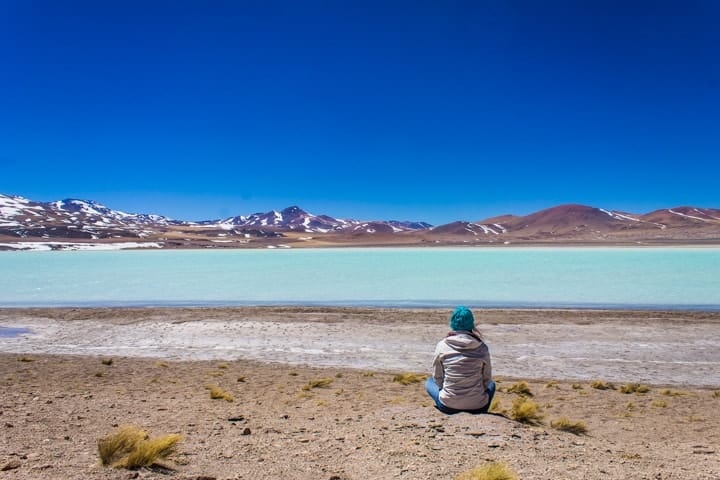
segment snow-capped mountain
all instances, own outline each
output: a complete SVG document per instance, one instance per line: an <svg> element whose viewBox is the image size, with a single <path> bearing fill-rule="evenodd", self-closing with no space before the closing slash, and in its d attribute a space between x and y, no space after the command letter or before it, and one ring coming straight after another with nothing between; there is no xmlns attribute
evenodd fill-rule
<svg viewBox="0 0 720 480"><path fill-rule="evenodd" d="M113 238L142 238L163 236L169 233L179 234L185 232L185 238L197 236L199 232L216 237L237 236L267 238L283 237L282 232L295 232L312 234L341 233L346 232L371 234L409 232L427 229L431 226L423 222L378 221L364 222L309 213L297 206L292 206L279 211L236 216L221 220L212 220L197 222L187 222L175 220L160 215L128 213L112 209L91 200L68 199L50 202L37 202L21 197L0 194L0 235L23 238L63 238L95 240Z"/></svg>
<svg viewBox="0 0 720 480"><path fill-rule="evenodd" d="M23 237L55 238L59 237L81 239L91 239L137 237L147 237L156 233L155 228L172 225L179 225L183 223L159 215L131 214L109 208L96 202L76 199L68 199L51 202L35 202L19 196L9 196L0 194L0 235L5 235Z"/></svg>
<svg viewBox="0 0 720 480"><path fill-rule="evenodd" d="M189 222L174 220L160 215L128 213L112 209L93 201L72 199L49 202L37 202L21 197L0 194L0 249L17 247L13 242L48 242L68 239L81 242L133 241L139 239L154 242L164 248L287 247L294 245L402 245L512 243L629 243L646 242L663 244L667 242L684 243L692 242L720 244L720 210L687 206L657 210L644 215L581 205L561 205L523 216L502 215L475 222L459 221L434 227L426 223L378 220L364 221L312 214L297 206L216 220Z"/></svg>
<svg viewBox="0 0 720 480"><path fill-rule="evenodd" d="M384 232L393 233L429 229L431 225L421 222L377 221L362 222L357 220L336 218L325 215L315 215L304 210L297 206L291 206L279 211L274 210L264 213L255 213L248 216L237 216L223 220L218 223L240 227L270 228L309 233L352 232L360 232L371 233Z"/></svg>

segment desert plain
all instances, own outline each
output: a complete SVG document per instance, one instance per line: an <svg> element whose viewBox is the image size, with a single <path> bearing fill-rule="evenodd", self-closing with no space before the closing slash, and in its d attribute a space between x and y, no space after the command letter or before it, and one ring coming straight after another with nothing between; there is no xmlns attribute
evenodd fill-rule
<svg viewBox="0 0 720 480"><path fill-rule="evenodd" d="M402 373L427 374L435 343L446 333L448 310L302 307L241 307L233 308L116 308L0 309L0 478L27 479L327 479L450 479L489 462L502 462L521 479L720 479L720 352L717 345L720 313L568 310L476 310L476 320L491 350L498 391L493 415L444 415L434 408L421 383L400 382ZM150 467L132 470L100 466L97 442L124 425L136 425L155 437L176 433L182 436L174 454ZM512 405L522 397L537 405L537 417L525 422L513 419ZM569 432L555 428L562 417L585 427L583 432ZM210 386L229 394L226 399L210 397ZM598 389L601 380L612 388Z"/></svg>

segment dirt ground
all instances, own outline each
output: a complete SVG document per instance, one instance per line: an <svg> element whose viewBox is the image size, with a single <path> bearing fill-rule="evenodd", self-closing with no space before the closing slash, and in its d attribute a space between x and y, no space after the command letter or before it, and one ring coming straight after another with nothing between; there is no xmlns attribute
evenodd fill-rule
<svg viewBox="0 0 720 480"><path fill-rule="evenodd" d="M520 423L502 415L443 415L433 407L421 383L403 385L392 380L399 371L305 366L247 360L187 360L114 356L0 352L0 478L17 479L236 479L451 479L472 468L493 461L503 461L523 479L720 479L720 395L715 388L650 385L649 393L621 393L620 389L597 390L589 382L529 380L530 389L543 417L537 426ZM96 441L128 423L144 428L152 437L175 433L183 436L177 452L160 467L131 471L100 467ZM522 378L498 378L500 410L509 410L517 394L505 391ZM586 423L588 433L577 435L552 428L551 422L561 417ZM216 385L234 396L233 402L211 399L206 386ZM64 321L78 321L87 311L43 313L65 317ZM108 309L107 315L132 325L134 315ZM330 379L326 388L306 388L310 380ZM641 313L624 321L645 323L650 315ZM715 317L695 320L716 323Z"/></svg>

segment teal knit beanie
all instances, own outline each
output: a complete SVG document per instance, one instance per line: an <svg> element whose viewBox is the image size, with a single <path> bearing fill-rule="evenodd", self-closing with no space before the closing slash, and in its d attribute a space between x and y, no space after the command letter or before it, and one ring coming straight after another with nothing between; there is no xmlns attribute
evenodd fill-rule
<svg viewBox="0 0 720 480"><path fill-rule="evenodd" d="M473 314L470 309L464 306L458 306L453 312L450 319L450 326L451 330L456 331L472 331L474 327L474 318Z"/></svg>

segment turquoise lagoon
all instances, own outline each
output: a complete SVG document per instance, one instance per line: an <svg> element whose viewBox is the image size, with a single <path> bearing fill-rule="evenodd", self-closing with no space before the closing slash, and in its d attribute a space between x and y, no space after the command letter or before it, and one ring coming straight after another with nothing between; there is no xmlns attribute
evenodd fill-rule
<svg viewBox="0 0 720 480"><path fill-rule="evenodd" d="M474 306L496 307L653 308L720 310L720 248L520 248L358 248L336 249L93 251L59 252L0 252L0 307L30 306L245 305L323 305L444 307L462 303Z"/></svg>

